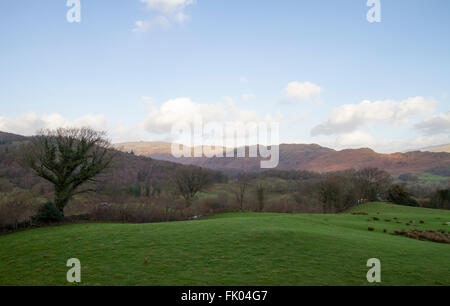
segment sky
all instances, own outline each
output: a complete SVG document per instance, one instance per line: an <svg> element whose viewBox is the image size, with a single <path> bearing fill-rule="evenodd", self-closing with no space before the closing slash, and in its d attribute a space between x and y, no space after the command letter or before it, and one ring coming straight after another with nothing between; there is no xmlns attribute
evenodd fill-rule
<svg viewBox="0 0 450 306"><path fill-rule="evenodd" d="M370 9L366 0L335 1L329 0L79 0L81 22L69 22L67 0L1 0L0 5L0 130L25 135L35 134L39 129L66 126L88 126L106 131L113 142L171 140L171 128L174 124L191 120L200 115L204 122L278 122L280 126L279 143L314 143L337 149L368 147L384 154L450 143L450 0L381 0L380 22L369 22L366 15Z"/></svg>

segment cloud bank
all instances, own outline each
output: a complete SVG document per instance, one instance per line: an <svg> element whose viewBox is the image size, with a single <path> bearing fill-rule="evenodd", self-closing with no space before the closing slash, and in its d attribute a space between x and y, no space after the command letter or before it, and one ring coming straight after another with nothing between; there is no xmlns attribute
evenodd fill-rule
<svg viewBox="0 0 450 306"><path fill-rule="evenodd" d="M237 121L246 123L252 121L256 122L263 121L271 122L280 119L268 115L264 117L259 116L256 111L242 109L236 106L232 98L224 97L223 102L213 104L209 104L194 102L190 98L182 97L171 99L162 104L159 108L152 108L144 122L145 131L152 133L169 134L173 125L180 123L191 124L197 117L201 117L203 123L214 122Z"/></svg>
<svg viewBox="0 0 450 306"><path fill-rule="evenodd" d="M422 131L422 133L426 135L445 134L449 135L450 133L450 112L449 112L445 114L444 113L438 114L424 120L420 123L416 124L415 127L421 131Z"/></svg>
<svg viewBox="0 0 450 306"><path fill-rule="evenodd" d="M349 104L340 106L334 109L331 114L325 122L314 127L311 132L311 136L326 135L337 135L352 132L363 126L377 122L386 122L395 125L405 124L411 117L427 113L433 112L438 102L432 99L426 99L423 97L412 97L401 101L390 100L376 101L373 102L366 100L358 104Z"/></svg>

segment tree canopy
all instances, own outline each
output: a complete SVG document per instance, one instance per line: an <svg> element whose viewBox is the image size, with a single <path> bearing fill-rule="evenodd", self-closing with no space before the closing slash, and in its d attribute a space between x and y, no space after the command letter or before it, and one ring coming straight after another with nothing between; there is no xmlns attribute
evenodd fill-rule
<svg viewBox="0 0 450 306"><path fill-rule="evenodd" d="M92 191L92 188L80 188L90 182L95 182L98 175L111 165L114 155L110 149L110 144L106 137L106 133L93 130L89 128L61 128L54 130L47 129L40 131L38 135L33 137L25 149L25 163L33 170L35 174L54 184L55 198L55 205L61 212L72 197L77 194Z"/></svg>

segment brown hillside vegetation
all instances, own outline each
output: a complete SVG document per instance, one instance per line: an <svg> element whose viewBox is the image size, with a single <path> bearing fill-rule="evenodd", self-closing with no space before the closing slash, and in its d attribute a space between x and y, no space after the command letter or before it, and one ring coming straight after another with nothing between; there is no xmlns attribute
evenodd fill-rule
<svg viewBox="0 0 450 306"><path fill-rule="evenodd" d="M404 173L421 173L431 168L440 167L446 167L450 166L450 154L442 152L437 153L431 152L422 152L418 151L403 153L383 154L377 153L372 150L367 148L359 149L350 149L339 151L313 144L282 144L280 147L280 162L277 169L282 170L302 170L322 172L338 171L352 168L359 169L367 167L376 167L388 171L392 174L396 175ZM140 142L138 143L128 143L115 145L116 147L128 152L132 150L139 155L148 156L157 159L171 161L186 164L190 164L222 171L230 172L245 171L249 172L256 171L260 171L260 158L176 158L171 155L170 150L171 146L170 143L155 142Z"/></svg>
<svg viewBox="0 0 450 306"><path fill-rule="evenodd" d="M101 175L96 189L100 192L112 194L120 191L132 186L140 185L149 187L158 186L168 179L174 176L177 171L186 166L162 160L157 160L147 157L118 152L113 162L113 167ZM31 170L23 165L22 158L24 151L27 147L25 146L27 138L22 136L0 132L0 136L7 135L0 144L0 192L5 191L10 191L14 188L19 188L28 190L33 189L45 191L52 190L51 186L43 179L33 174ZM222 179L223 174L210 171L213 176Z"/></svg>

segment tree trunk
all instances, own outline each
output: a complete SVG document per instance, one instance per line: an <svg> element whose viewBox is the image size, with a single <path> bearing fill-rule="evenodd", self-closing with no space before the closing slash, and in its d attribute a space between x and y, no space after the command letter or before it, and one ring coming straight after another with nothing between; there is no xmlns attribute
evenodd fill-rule
<svg viewBox="0 0 450 306"><path fill-rule="evenodd" d="M58 191L55 190L55 198L54 196L55 205L60 211L64 217L64 209L68 202L69 198L69 197L62 192Z"/></svg>

